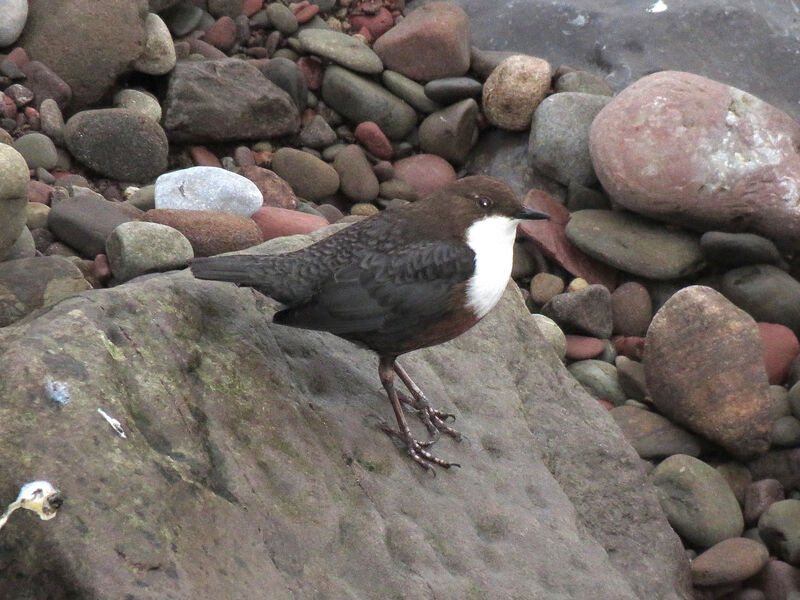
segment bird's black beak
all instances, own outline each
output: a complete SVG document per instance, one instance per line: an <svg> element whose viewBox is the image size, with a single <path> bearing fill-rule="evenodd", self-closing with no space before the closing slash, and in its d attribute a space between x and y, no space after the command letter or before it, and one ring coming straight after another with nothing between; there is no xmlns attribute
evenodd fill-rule
<svg viewBox="0 0 800 600"><path fill-rule="evenodd" d="M541 220L548 219L551 217L546 213L526 207L524 207L521 211L515 215L515 219L526 220Z"/></svg>

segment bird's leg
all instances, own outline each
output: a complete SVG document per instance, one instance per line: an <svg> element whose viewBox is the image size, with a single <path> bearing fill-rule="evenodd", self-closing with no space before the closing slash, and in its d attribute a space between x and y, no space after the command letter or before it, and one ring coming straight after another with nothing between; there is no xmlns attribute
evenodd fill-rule
<svg viewBox="0 0 800 600"><path fill-rule="evenodd" d="M431 463L447 468L460 465L448 462L433 455L425 449L425 444L415 439L407 423L400 399L394 386L395 364L394 357L381 356L379 366L379 375L381 382L387 393L398 423L399 431L395 431L385 424L380 427L388 434L399 437L406 443L408 451L412 458L426 470L431 468Z"/></svg>
<svg viewBox="0 0 800 600"><path fill-rule="evenodd" d="M455 429L446 424L449 419L455 420L455 415L443 412L432 407L421 390L413 381L407 373L396 361L393 365L394 370L411 393L413 400L402 394L399 399L418 411L421 419L426 426L434 441L437 439L440 431L459 441L462 439L462 434Z"/></svg>

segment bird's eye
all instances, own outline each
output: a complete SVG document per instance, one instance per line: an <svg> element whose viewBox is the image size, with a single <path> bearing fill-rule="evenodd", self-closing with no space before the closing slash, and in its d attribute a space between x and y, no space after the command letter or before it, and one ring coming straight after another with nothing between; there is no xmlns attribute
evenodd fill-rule
<svg viewBox="0 0 800 600"><path fill-rule="evenodd" d="M489 198L483 197L478 197L477 200L478 205L483 209L487 209L491 208L492 204L492 202Z"/></svg>

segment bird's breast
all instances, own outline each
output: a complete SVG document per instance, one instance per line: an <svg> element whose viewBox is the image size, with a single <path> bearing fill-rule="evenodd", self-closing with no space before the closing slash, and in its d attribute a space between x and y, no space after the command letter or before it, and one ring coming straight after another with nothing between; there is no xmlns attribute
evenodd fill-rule
<svg viewBox="0 0 800 600"><path fill-rule="evenodd" d="M475 254L475 272L468 282L466 289L466 306L473 310L478 319L483 318L497 303L505 290L511 273L513 260L513 245L516 238L516 220L501 216L490 216L476 222L467 229L466 241Z"/></svg>

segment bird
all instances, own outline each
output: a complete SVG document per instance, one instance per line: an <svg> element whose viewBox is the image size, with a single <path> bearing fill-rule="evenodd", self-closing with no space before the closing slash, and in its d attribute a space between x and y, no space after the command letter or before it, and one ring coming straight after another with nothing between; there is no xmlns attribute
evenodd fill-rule
<svg viewBox="0 0 800 600"><path fill-rule="evenodd" d="M373 351L378 357L378 375L392 407L398 430L383 422L380 428L403 442L411 459L424 468L461 466L434 455L429 449L442 433L460 441L463 436L449 425L456 417L434 408L396 359L405 353L447 342L473 327L495 306L505 289L511 273L517 225L521 220L548 219L548 214L524 206L507 183L488 176L478 175L461 178L415 202L388 208L351 225L300 250L278 255L225 255L193 259L189 266L195 278L230 282L249 287L286 305L272 317L275 324L329 332ZM406 420L404 404L415 410L429 433L428 440L416 440ZM395 387L395 374L406 387L410 396Z"/></svg>

